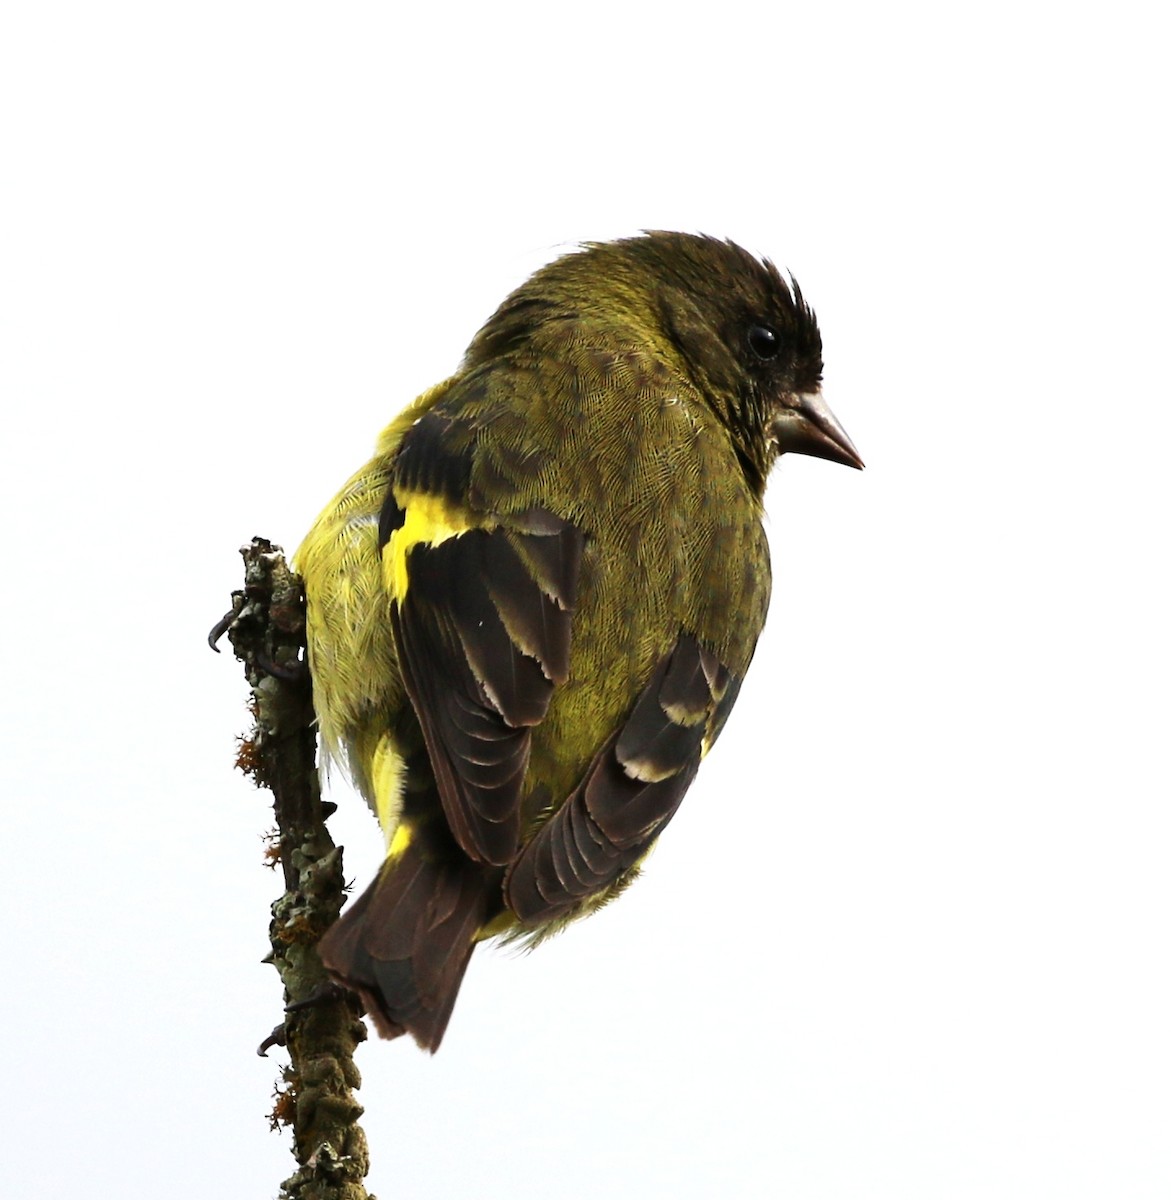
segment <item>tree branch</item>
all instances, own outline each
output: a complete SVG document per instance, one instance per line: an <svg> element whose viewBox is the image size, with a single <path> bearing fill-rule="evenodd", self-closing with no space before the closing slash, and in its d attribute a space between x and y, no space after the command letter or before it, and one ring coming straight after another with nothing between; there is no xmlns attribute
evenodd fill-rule
<svg viewBox="0 0 1171 1200"><path fill-rule="evenodd" d="M323 822L334 806L322 803L316 761L316 741L309 674L305 657L305 604L301 580L290 568L280 547L258 537L240 549L245 561L245 588L232 594L232 609L210 634L211 645L226 631L252 690L253 732L241 741L237 765L262 786L272 790L277 831L270 855L281 863L286 891L273 903L268 962L275 964L285 988L286 1017L260 1047L262 1056L272 1044L287 1046L290 1057L270 1120L273 1128L291 1124L298 1170L282 1184L281 1200L371 1200L362 1182L369 1168L366 1138L357 1121L363 1111L353 1093L361 1084L352 1052L367 1035L354 995L330 983L318 956L315 943L338 916L344 897L341 848L335 846Z"/></svg>

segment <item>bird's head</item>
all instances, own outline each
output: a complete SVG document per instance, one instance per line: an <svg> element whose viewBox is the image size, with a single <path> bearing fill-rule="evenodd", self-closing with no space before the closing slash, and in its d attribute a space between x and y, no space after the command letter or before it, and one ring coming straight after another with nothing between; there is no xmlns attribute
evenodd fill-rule
<svg viewBox="0 0 1171 1200"><path fill-rule="evenodd" d="M811 455L858 468L864 466L857 451L821 396L822 346L816 319L795 280L786 281L770 261L761 261L734 243L697 235L655 232L617 244L654 276L658 322L702 392L729 429L750 482L762 491L767 473L779 455L787 452Z"/></svg>
<svg viewBox="0 0 1171 1200"><path fill-rule="evenodd" d="M728 430L750 486L759 494L779 454L802 453L861 468L860 456L821 396L822 346L816 318L794 280L786 281L771 262L759 260L736 244L701 235L654 231L613 242L592 243L545 266L506 300L470 346L466 363L484 362L522 349L544 334L557 340L576 330L603 328L633 335L655 347L687 375Z"/></svg>

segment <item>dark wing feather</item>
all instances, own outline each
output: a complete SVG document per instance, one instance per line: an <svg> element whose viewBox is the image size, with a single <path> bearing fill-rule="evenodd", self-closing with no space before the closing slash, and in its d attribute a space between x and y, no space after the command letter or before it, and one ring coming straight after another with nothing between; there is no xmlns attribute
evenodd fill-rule
<svg viewBox="0 0 1171 1200"><path fill-rule="evenodd" d="M408 593L391 612L406 687L420 720L447 821L461 848L476 861L505 866L515 856L520 828L520 794L529 755L529 727L543 720L555 685L566 678L572 616L583 537L579 529L542 510L519 517L514 528L475 529L433 545L419 544L408 553Z"/></svg>
<svg viewBox="0 0 1171 1200"><path fill-rule="evenodd" d="M642 857L677 809L697 771L705 739L709 739L734 676L705 648L685 632L656 668L621 728L608 740L589 767L584 778L523 851L506 879L507 903L524 923L538 923L557 918L581 901L613 884Z"/></svg>
<svg viewBox="0 0 1171 1200"><path fill-rule="evenodd" d="M394 475L397 486L406 490L438 495L457 503L464 501L469 490L472 468L472 457L469 446L472 433L470 426L443 412L432 410L416 420L404 437L394 462ZM388 503L394 503L392 495Z"/></svg>

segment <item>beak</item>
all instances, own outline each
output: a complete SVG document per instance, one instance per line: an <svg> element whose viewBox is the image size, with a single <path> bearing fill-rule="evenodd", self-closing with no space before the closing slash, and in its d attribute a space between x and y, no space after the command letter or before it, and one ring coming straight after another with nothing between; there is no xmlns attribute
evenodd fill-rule
<svg viewBox="0 0 1171 1200"><path fill-rule="evenodd" d="M855 447L819 393L820 392L789 395L784 405L777 410L770 427L770 432L780 454L787 452L805 454L860 469L864 465Z"/></svg>

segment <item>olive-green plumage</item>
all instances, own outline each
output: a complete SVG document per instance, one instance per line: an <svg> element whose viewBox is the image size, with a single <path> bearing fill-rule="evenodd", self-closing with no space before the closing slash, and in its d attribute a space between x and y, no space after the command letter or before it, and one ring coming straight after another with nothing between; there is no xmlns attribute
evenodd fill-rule
<svg viewBox="0 0 1171 1200"><path fill-rule="evenodd" d="M603 903L625 886L676 808L731 709L765 619L771 581L760 499L776 455L792 449L860 467L854 448L820 399L821 343L815 320L796 287L734 244L691 235L655 233L587 248L551 263L509 297L474 339L457 374L417 399L382 435L375 454L325 510L297 554L309 604L309 652L319 721L328 755L341 758L381 819L389 852L380 876L322 941L322 958L337 978L360 993L381 1033L438 1047L474 943L497 934L534 941Z"/></svg>

